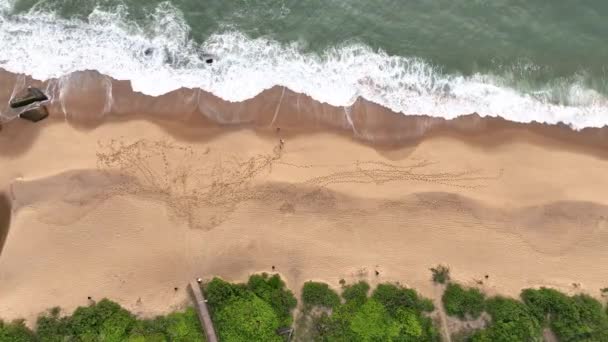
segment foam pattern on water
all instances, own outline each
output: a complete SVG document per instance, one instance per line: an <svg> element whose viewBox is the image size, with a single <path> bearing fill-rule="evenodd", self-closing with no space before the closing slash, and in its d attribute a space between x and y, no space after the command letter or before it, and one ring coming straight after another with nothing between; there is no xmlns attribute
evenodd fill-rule
<svg viewBox="0 0 608 342"><path fill-rule="evenodd" d="M52 13L31 11L25 14L9 15L10 0L0 0L0 67L12 72L28 74L38 79L59 78L75 71L95 70L120 80L130 80L134 90L150 95L157 96L182 87L204 89L228 101L242 101L276 85L286 86L294 91L307 94L319 101L338 106L350 106L359 96L405 114L425 114L450 118L475 112L483 116L501 116L509 120L521 122L567 123L575 129L608 125L608 99L576 82L567 86L568 106L552 104L545 100L542 90L531 96L504 85L499 76L477 74L469 77L445 74L435 67L418 58L389 55L362 45L344 45L327 50L320 55L303 53L297 44L285 45L264 38L251 39L238 32L225 32L212 35L201 46L189 39L189 28L180 12L169 3L161 3L149 17L149 24L143 27L127 20L126 8L120 6L111 12L95 9L85 21L61 19ZM214 56L214 64L204 63L210 54Z"/></svg>

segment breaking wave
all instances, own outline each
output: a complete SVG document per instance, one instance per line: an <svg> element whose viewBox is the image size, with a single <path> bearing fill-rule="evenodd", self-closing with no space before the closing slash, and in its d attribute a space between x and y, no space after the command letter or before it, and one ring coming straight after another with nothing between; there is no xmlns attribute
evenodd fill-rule
<svg viewBox="0 0 608 342"><path fill-rule="evenodd" d="M190 39L190 29L179 10L167 2L159 4L145 21L136 23L128 19L126 7L119 6L111 11L96 8L85 20L61 18L52 12L35 8L26 13L11 14L9 0L0 0L0 67L14 73L26 74L38 79L60 78L75 71L94 70L119 80L129 80L134 90L149 95L158 96L180 88L199 88L232 102L250 99L264 90L279 85L334 106L351 106L359 96L403 114L422 114L449 119L474 112L484 116L500 116L508 120L519 122L565 123L576 129L587 127L600 127L608 124L608 98L576 81L525 92L508 85L503 76L484 74L465 76L445 73L438 67L416 57L394 56L361 44L351 44L333 47L319 54L305 53L297 43L283 44L264 38L252 39L236 31L223 31L210 36L201 45ZM559 87L562 101L554 102L552 87Z"/></svg>

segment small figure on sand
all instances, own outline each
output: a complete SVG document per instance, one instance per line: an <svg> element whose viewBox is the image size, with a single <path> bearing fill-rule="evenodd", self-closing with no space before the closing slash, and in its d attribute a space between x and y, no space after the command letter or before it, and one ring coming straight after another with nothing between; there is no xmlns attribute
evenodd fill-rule
<svg viewBox="0 0 608 342"><path fill-rule="evenodd" d="M282 150L284 148L284 144L285 144L284 140L281 138L279 141L279 148Z"/></svg>

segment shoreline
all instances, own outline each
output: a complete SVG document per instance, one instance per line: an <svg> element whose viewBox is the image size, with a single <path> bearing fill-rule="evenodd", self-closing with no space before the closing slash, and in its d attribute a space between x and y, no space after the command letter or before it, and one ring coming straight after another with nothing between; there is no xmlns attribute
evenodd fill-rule
<svg viewBox="0 0 608 342"><path fill-rule="evenodd" d="M183 122L186 126L191 124L228 128L274 129L281 126L292 131L330 131L350 135L358 140L381 147L400 147L418 142L428 137L451 135L467 137L517 131L554 139L570 145L601 150L608 148L608 127L588 127L576 130L563 123L552 124L535 122L522 123L476 113L464 113L452 119L447 119L422 113L396 113L385 107L360 97L349 107L337 107L317 101L307 95L298 93L282 86L275 86L260 93L254 97L241 102L227 101L203 90L182 88L157 97L142 94L132 90L130 81L119 81L94 71L79 71L58 79L39 81L27 76L10 73L0 68L0 103L7 103L14 89L28 84L45 90L50 99L48 106L52 117L64 119L79 129L91 129L108 122L142 118L152 120ZM9 108L1 108L7 117L16 115ZM487 140L479 143L485 145Z"/></svg>
<svg viewBox="0 0 608 342"><path fill-rule="evenodd" d="M489 272L491 280L483 286L489 294L517 295L522 288L548 285L569 293L583 292L598 296L608 274L601 267L608 259L603 247L608 238L608 203L601 189L608 189L607 128L576 131L564 126L512 123L497 119L469 116L450 121L398 115L359 100L350 116L359 134L355 136L344 115L310 100L298 110L275 101L283 90L276 88L245 104L229 104L207 100L206 107L246 116L248 123L220 125L200 113L200 106L176 101L187 96L180 92L157 99L143 97L127 106L118 84L112 88L114 108L107 117L88 117L104 103L92 97L83 102L62 98L70 114L66 120L58 100L50 103L50 118L35 125L18 119L5 125L0 133L0 189L7 191L12 201L11 227L0 257L0 301L5 303L0 315L4 319L24 317L29 321L46 308L59 305L69 311L86 303L87 296L112 298L133 312L148 315L166 312L184 303L185 292L174 293L173 287L199 277L220 276L230 281L243 281L253 271L268 270L273 264L297 295L303 281L322 280L336 287L339 280L400 281L430 297L434 294L428 268L449 263L454 279L469 286ZM286 141L284 150L277 150L280 137ZM405 126L407 134L397 134Z"/></svg>

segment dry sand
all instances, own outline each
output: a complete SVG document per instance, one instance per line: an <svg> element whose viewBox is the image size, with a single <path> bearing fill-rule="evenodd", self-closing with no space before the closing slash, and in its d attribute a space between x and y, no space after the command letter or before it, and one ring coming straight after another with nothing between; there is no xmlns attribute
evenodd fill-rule
<svg viewBox="0 0 608 342"><path fill-rule="evenodd" d="M470 139L438 134L411 145L393 149L376 148L335 133L314 131L291 135L284 129L285 149L279 149L276 132L162 125L140 120L107 123L93 129L77 129L56 118L36 125L14 121L0 132L0 185L12 202L13 220L0 256L0 317L34 319L39 312L56 305L69 310L87 303L87 296L110 298L141 315L161 314L183 305L187 298L186 285L191 278L220 276L230 280L245 280L251 272L270 271L273 264L296 293L306 280L323 280L337 287L339 280L398 281L431 296L435 293L428 268L441 263L451 266L453 278L470 285L483 279L483 288L490 293L517 295L521 288L542 285L599 295L599 289L608 285L608 180L608 159L593 151L559 145L554 139L524 131L504 131L500 136L488 133Z"/></svg>

